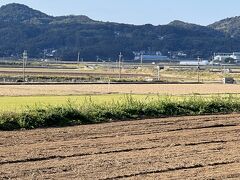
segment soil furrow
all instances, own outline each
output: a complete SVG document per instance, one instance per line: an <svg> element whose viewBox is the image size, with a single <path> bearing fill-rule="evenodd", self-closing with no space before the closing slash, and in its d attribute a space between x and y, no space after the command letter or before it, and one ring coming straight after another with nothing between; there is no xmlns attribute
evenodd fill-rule
<svg viewBox="0 0 240 180"><path fill-rule="evenodd" d="M120 122L92 125L61 128L54 128L26 131L4 132L0 132L0 179L91 179L167 179L194 179L215 179L238 178L240 170L240 115L235 114L233 115L203 116L197 117L180 117Z"/></svg>
<svg viewBox="0 0 240 180"><path fill-rule="evenodd" d="M157 170L153 171L141 172L133 174L119 176L103 179L100 180L114 180L119 179L132 177L141 175L154 174L168 172L176 171L181 170L186 170L200 168L214 166L220 165L224 165L236 163L236 162L232 161L234 162L220 162L206 165L198 164L191 166L184 166L172 168L167 169L163 170Z"/></svg>
<svg viewBox="0 0 240 180"><path fill-rule="evenodd" d="M232 142L238 142L236 141L211 141L207 142L192 143L186 144L173 144L166 146L159 146L142 148L138 148L132 149L133 148L127 149L118 150L101 152L93 153L85 153L75 154L68 156L52 156L37 158L25 159L13 161L0 162L0 165L9 164L23 163L28 162L32 162L48 160L55 159L62 159L74 157L89 156L105 154L118 153L136 151L153 150L155 149L171 147L182 146L193 146L209 144L214 144Z"/></svg>

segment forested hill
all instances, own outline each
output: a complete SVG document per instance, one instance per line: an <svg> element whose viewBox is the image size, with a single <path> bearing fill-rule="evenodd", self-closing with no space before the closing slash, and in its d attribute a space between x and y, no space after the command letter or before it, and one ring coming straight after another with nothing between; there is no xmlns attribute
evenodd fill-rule
<svg viewBox="0 0 240 180"><path fill-rule="evenodd" d="M233 37L233 38L235 37L240 38L240 16L235 16L237 17L227 18L222 20L214 23L208 26L210 27L223 32Z"/></svg>
<svg viewBox="0 0 240 180"><path fill-rule="evenodd" d="M120 51L123 53L125 59L133 59L133 52L145 50L160 51L167 56L169 51L182 51L194 58L198 56L208 58L213 52L226 51L240 51L240 38L234 30L234 36L232 36L233 30L229 30L225 28L220 28L215 24L208 26L202 26L178 21L174 21L166 25L153 26L149 24L138 26L134 25L106 22L96 21L84 15L74 16L67 16L53 17L36 10L30 8L24 5L14 3L0 7L0 57L20 56L23 50L28 50L30 57L43 57L44 52L54 50L54 56L66 60L76 60L78 51L82 52L80 56L86 60L96 60L97 56L102 59L110 59L115 60Z"/></svg>

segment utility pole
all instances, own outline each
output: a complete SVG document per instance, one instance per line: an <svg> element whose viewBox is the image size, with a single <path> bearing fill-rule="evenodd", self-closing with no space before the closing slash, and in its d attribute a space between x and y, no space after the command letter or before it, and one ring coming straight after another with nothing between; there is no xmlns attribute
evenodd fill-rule
<svg viewBox="0 0 240 180"><path fill-rule="evenodd" d="M143 54L141 52L141 67L143 67Z"/></svg>
<svg viewBox="0 0 240 180"><path fill-rule="evenodd" d="M122 73L122 63L121 65L122 56L123 56L121 52L120 51L119 58L119 79L121 79Z"/></svg>
<svg viewBox="0 0 240 180"><path fill-rule="evenodd" d="M44 48L44 62L46 59L46 50Z"/></svg>
<svg viewBox="0 0 240 180"><path fill-rule="evenodd" d="M226 68L224 64L223 69L223 78L227 77L226 76Z"/></svg>
<svg viewBox="0 0 240 180"><path fill-rule="evenodd" d="M78 68L80 64L80 52L78 52L78 57L77 62L78 60Z"/></svg>
<svg viewBox="0 0 240 180"><path fill-rule="evenodd" d="M158 72L158 78L157 76L159 82L160 80L160 66L158 64L157 68Z"/></svg>
<svg viewBox="0 0 240 180"><path fill-rule="evenodd" d="M170 51L168 52L169 56L169 65L171 65L172 61L172 52Z"/></svg>
<svg viewBox="0 0 240 180"><path fill-rule="evenodd" d="M24 50L23 55L23 82L25 82L25 69L28 57L27 52L28 51Z"/></svg>
<svg viewBox="0 0 240 180"><path fill-rule="evenodd" d="M109 72L110 70L110 65L111 67L110 61L111 63L111 58L108 59L108 63L107 68Z"/></svg>
<svg viewBox="0 0 240 180"><path fill-rule="evenodd" d="M198 71L198 83L200 83L200 58L198 56L198 68L197 66L198 70L197 73Z"/></svg>

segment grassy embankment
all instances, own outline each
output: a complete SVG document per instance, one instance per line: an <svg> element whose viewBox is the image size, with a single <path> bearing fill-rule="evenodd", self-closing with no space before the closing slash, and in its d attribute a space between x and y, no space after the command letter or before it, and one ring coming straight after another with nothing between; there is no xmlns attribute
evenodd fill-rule
<svg viewBox="0 0 240 180"><path fill-rule="evenodd" d="M30 129L48 127L67 126L71 125L88 124L108 122L116 120L131 120L145 118L151 118L186 115L199 115L210 114L227 113L240 112L240 98L237 96L230 96L200 97L201 96L182 97L180 98L168 96L156 96L153 98L140 99L132 96L126 96L122 99L111 100L100 103L98 103L90 98L87 99L81 103L70 101L62 105L58 104L55 105L30 107L24 110L17 112L3 112L0 116L0 130L5 130Z"/></svg>

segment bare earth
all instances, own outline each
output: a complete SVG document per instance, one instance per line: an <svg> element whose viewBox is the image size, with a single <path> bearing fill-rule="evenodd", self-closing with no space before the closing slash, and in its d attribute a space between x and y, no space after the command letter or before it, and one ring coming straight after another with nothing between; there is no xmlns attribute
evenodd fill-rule
<svg viewBox="0 0 240 180"><path fill-rule="evenodd" d="M163 94L178 95L198 93L201 94L207 94L230 93L240 93L240 85L234 85L212 84L146 84L115 84L105 84L101 85L0 85L0 96L16 96L39 95L69 95L92 94L117 93L123 93L146 94Z"/></svg>
<svg viewBox="0 0 240 180"><path fill-rule="evenodd" d="M62 128L44 129L28 131L12 132L0 132L0 179L106 179L225 179L229 178L236 179L240 179L240 114L233 115L208 116L190 117L183 117L148 120L123 122Z"/></svg>

